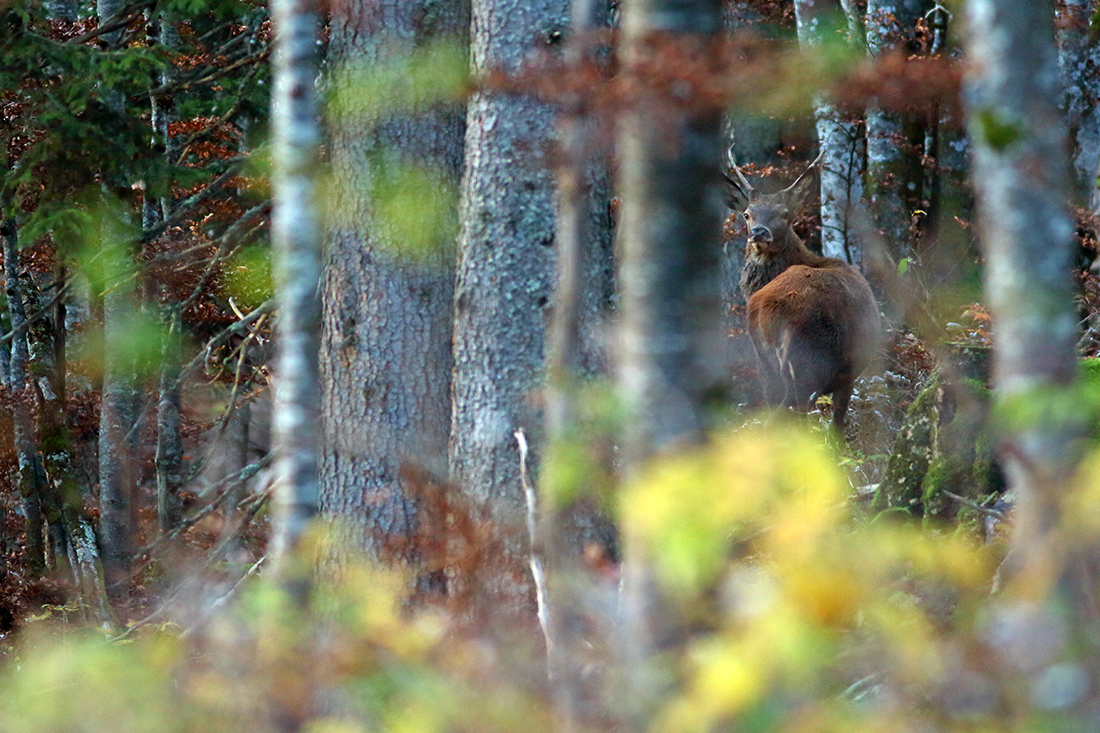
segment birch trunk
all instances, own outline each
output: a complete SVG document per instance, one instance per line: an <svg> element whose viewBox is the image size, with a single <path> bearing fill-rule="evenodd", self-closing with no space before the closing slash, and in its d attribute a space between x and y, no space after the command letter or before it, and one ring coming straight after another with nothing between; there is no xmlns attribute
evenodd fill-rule
<svg viewBox="0 0 1100 733"><path fill-rule="evenodd" d="M863 155L861 138L858 125L845 119L835 105L820 97L814 102L816 125L820 149L823 154L820 179L821 190L822 252L826 256L839 258L853 264L862 261L862 249L852 225L853 206L857 205L862 194L860 171ZM843 13L839 0L795 0L794 4L799 43L805 48L812 48L827 42L835 42L834 35L846 33L848 16Z"/></svg>
<svg viewBox="0 0 1100 733"><path fill-rule="evenodd" d="M916 209L921 197L922 169L920 164L921 134L912 121L897 113L870 106L866 114L867 158L867 193L876 226L883 234L895 258L907 255L911 246L910 237L911 212ZM913 36L917 22L923 15L924 0L869 0L867 7L866 33L868 54L873 58L892 52L907 52L907 39Z"/></svg>
<svg viewBox="0 0 1100 733"><path fill-rule="evenodd" d="M275 284L278 300L278 349L273 416L275 459L275 495L278 509L274 553L284 579L297 577L293 570L287 577L287 567L318 507L320 395L318 361L321 321L318 289L321 277L320 226L317 208L317 173L321 141L318 100L315 87L319 68L318 40L319 12L314 0L275 0L272 19L276 30L272 116L274 134L274 201L272 227ZM305 591L297 587L298 600L303 601Z"/></svg>

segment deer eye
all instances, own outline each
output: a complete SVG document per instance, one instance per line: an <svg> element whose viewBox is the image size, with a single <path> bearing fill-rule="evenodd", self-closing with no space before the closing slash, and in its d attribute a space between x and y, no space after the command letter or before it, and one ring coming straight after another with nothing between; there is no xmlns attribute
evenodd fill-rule
<svg viewBox="0 0 1100 733"><path fill-rule="evenodd" d="M781 212L781 216L783 220L788 220L789 218L789 213L786 209Z"/></svg>

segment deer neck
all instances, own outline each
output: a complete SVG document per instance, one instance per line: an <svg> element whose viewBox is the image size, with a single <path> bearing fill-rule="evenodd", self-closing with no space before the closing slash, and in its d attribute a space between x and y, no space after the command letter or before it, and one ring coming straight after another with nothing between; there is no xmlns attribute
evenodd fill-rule
<svg viewBox="0 0 1100 733"><path fill-rule="evenodd" d="M790 235L778 247L774 246L759 252L750 244L746 250L745 266L742 271L740 285L742 293L746 300L791 266L800 265L819 267L828 264L830 260L812 253L797 236Z"/></svg>

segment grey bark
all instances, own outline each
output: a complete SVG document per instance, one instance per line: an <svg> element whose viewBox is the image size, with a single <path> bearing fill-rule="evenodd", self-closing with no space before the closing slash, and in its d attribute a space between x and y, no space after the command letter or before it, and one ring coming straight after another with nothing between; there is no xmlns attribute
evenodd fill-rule
<svg viewBox="0 0 1100 733"><path fill-rule="evenodd" d="M1088 421L1073 388L1076 371L1076 322L1070 266L1074 226L1064 204L1069 173L1065 133L1058 104L1062 89L1056 57L1051 6L1043 0L970 0L967 5L969 71L965 87L969 130L975 146L975 180L986 263L985 289L996 323L994 369L996 398L1011 419L1003 424L1001 459L1017 502L1017 521L1006 572L1008 581L1027 589L1023 595L1009 594L1002 602L1004 610L1026 620L1016 626L1022 636L1033 633L1032 621L1047 629L1053 614L1072 612L1057 622L1073 625L1095 622L1094 573L1081 572L1081 556L1089 550L1064 540L1062 509L1070 479L1083 453ZM1080 673L1096 679L1096 649L1071 651L1067 640L1093 638L1096 629L1064 634L1048 658L1055 662L1082 653L1089 670ZM1095 699L1082 694L1060 713L1078 713L1082 730L1095 722ZM1003 643L1028 643L1002 634ZM1026 679L1038 680L1036 667ZM1036 699L1025 692L1020 699Z"/></svg>
<svg viewBox="0 0 1100 733"><path fill-rule="evenodd" d="M136 483L135 448L136 390L133 358L124 345L128 320L136 301L133 290L116 282L103 296L103 320L104 368L99 430L100 536L105 575L109 597L116 602L126 597L134 548L135 511L134 494ZM126 280L120 275L118 280Z"/></svg>
<svg viewBox="0 0 1100 733"><path fill-rule="evenodd" d="M35 403L33 437L30 445L40 486L42 516L49 545L46 549L46 565L52 567L57 563L64 564L67 560L67 539L64 519L65 507L63 485L72 481L70 454L64 410L64 354L59 352L57 345L65 343L55 317L41 316L30 324L23 314L18 319L28 328L12 338L19 349L25 349L28 357L26 372L21 375L26 397ZM15 310L21 313L41 313L48 298L29 273L23 273L8 288L9 303L15 302ZM16 270L20 270L18 252L12 252ZM62 287L59 280L54 287Z"/></svg>
<svg viewBox="0 0 1100 733"><path fill-rule="evenodd" d="M335 85L339 109L330 114L331 160L337 203L324 257L321 367L325 428L322 468L321 504L324 514L340 519L354 547L378 557L383 550L395 562L421 561L407 540L416 527L416 500L403 474L408 467L422 468L437 476L445 475L450 418L451 334L457 206L452 206L461 173L464 123L462 106L450 100L434 105L403 102L399 80L382 77L386 84L373 84L373 96L366 99L356 81L369 82L376 68L406 75L416 49L449 42L461 49L469 26L468 6L461 0L402 2L398 0L363 0L345 5L332 20L328 57L331 83ZM419 190L402 189L406 203L422 198L446 203L445 219L416 233L420 243L393 227L383 210L383 195L405 171L427 172Z"/></svg>
<svg viewBox="0 0 1100 733"><path fill-rule="evenodd" d="M14 398L12 407L13 437L19 472L19 487L24 515L27 567L32 575L42 574L46 566L46 550L44 518L42 502L46 484L38 454L38 449L31 411L32 392L29 388L28 371L30 367L27 338L25 331L26 315L19 273L20 268L16 225L13 219L3 222L3 244L5 287L12 329L18 333L12 341L9 387Z"/></svg>
<svg viewBox="0 0 1100 733"><path fill-rule="evenodd" d="M170 307L165 310L161 368L157 414L157 440L155 460L157 509L157 522L159 531L164 534L170 533L179 523L182 517L183 455L181 411L181 388L178 382L181 359L182 317L178 308Z"/></svg>
<svg viewBox="0 0 1100 733"><path fill-rule="evenodd" d="M151 99L151 122L155 142L163 148L163 153L168 160L174 162L177 148L169 134L169 124L175 121L178 116L175 110L173 94L154 94ZM180 41L175 14L167 11L156 11L155 36L149 40L159 44L171 54L177 53ZM171 197L167 195L156 198L146 194L143 204L143 228L148 229L168 218L172 202ZM165 87L172 83L177 76L174 65L169 63L156 78L155 86Z"/></svg>
<svg viewBox="0 0 1100 733"><path fill-rule="evenodd" d="M133 499L136 477L134 471L134 444L126 439L128 435L137 438L132 430L136 415L136 392L133 357L123 345L127 319L137 303L136 294L123 272L116 272L102 295L103 311L103 379L99 432L100 516L100 541L108 596L114 601L122 600L127 595L133 551L134 512ZM122 6L121 0L97 0L96 10L100 23L118 12ZM121 29L103 35L105 42L116 44L121 37ZM121 99L110 99L114 92L108 90L108 104L121 108ZM108 185L121 188L130 182L110 181ZM106 234L107 246L122 246Z"/></svg>
<svg viewBox="0 0 1100 733"><path fill-rule="evenodd" d="M319 68L318 38L319 18L315 0L277 0L273 5L273 23L276 31L272 107L274 138L274 202L272 224L275 284L278 300L278 342L273 419L277 516L274 537L276 562L285 579L298 580L296 572L287 569L318 506L321 395L319 381L321 244L316 181L321 139L316 81Z"/></svg>
<svg viewBox="0 0 1100 733"><path fill-rule="evenodd" d="M819 146L823 154L821 172L822 253L826 256L839 258L853 264L862 261L862 250L853 225L853 207L858 204L862 193L860 170L862 159L862 141L857 124L845 119L836 106L820 96L814 103ZM846 26L846 17L838 0L795 0L794 6L800 46L809 49L827 42L836 42L835 36Z"/></svg>
<svg viewBox="0 0 1100 733"><path fill-rule="evenodd" d="M156 415L157 439L155 460L157 519L158 530L163 534L171 533L182 517L183 456L181 410L181 390L177 383L181 356L182 319L179 307L162 307L163 340L160 381ZM167 160L173 162L177 150L169 134L169 124L176 120L173 95L152 95L151 122L155 141L160 145ZM155 13L154 36L150 41L161 45L170 53L175 53L179 45L175 14L165 11L149 11ZM169 217L173 200L168 196L155 197L147 191L143 201L143 229L149 229ZM166 87L176 78L174 67L170 62L157 77L154 86ZM150 301L154 308L159 299L155 293Z"/></svg>
<svg viewBox="0 0 1100 733"><path fill-rule="evenodd" d="M48 17L61 20L72 21L77 20L77 6L75 0L48 0L44 3L47 11Z"/></svg>
<svg viewBox="0 0 1100 733"><path fill-rule="evenodd" d="M552 107L528 97L484 89L475 93L468 105L465 172L462 187L461 228L455 302L453 410L449 462L452 479L475 506L488 511L506 547L500 565L477 591L486 608L496 608L501 616L530 613L533 600L525 525L526 505L520 479L519 454L513 434L522 428L532 447L529 465L537 475L543 444L542 418L535 392L542 386L546 320L553 285L555 230L554 182L548 156L554 121ZM473 3L472 70L479 79L491 71L516 72L524 61L560 38L567 27L567 0L477 0Z"/></svg>
<svg viewBox="0 0 1100 733"><path fill-rule="evenodd" d="M704 440L704 398L722 365L719 302L719 237L721 212L715 190L722 154L720 110L678 111L672 99L650 93L631 101L620 122L619 188L622 196L620 243L620 299L618 385L626 412L623 457L627 477L636 476L652 457ZM676 642L678 633L652 574L647 549L628 535L625 539L622 653L632 700L627 714L636 730L641 728L664 694L654 652ZM671 34L682 43L701 44L721 38L722 10L718 0L643 0L631 4L624 18L622 59L626 75L651 52L648 41L654 34Z"/></svg>
<svg viewBox="0 0 1100 733"><path fill-rule="evenodd" d="M58 569L64 568L71 578L80 601L81 612L86 620L108 630L117 627L118 623L107 599L103 570L93 524L85 507L85 498L90 489L77 481L74 469L73 446L67 423L66 398L67 393L66 376L66 296L61 295L50 317L41 318L27 330L30 360L34 366L37 427L40 469L44 483L43 512L51 545L47 551ZM30 311L39 312L56 292L67 290L67 268L60 264L55 270L53 290L23 287L24 302Z"/></svg>
<svg viewBox="0 0 1100 733"><path fill-rule="evenodd" d="M1100 46L1096 41L1092 21L1099 4L1094 0L1064 0L1060 4L1056 35L1059 51L1059 64L1062 76L1063 90L1062 103L1072 146L1073 189L1074 197L1080 203L1090 203L1095 212L1100 201L1089 202L1090 197L1095 198L1097 170L1100 165L1100 69Z"/></svg>
<svg viewBox="0 0 1100 733"><path fill-rule="evenodd" d="M595 119L590 116L588 100L580 96L565 101L558 121L561 158L557 179L556 281L548 330L546 408L547 447L552 460L554 447L585 439L579 434L578 398L585 381L605 371L606 359L600 324L606 320L611 286L611 230L608 209L609 180ZM545 554L547 594L544 613L550 681L553 689L557 725L561 730L575 730L599 714L598 702L588 693L598 686L584 661L591 636L610 629L611 618L594 618L593 601L600 593L599 582L583 564L585 544L595 539L581 535L571 518L583 517L586 524L599 525L598 500L583 488L555 486L552 470L542 476L542 502L534 544ZM566 49L566 60L572 65L597 64L606 59L606 49L600 48L597 32L610 24L610 3L603 0L574 0L571 10L572 33Z"/></svg>
<svg viewBox="0 0 1100 733"><path fill-rule="evenodd" d="M919 246L922 269L930 281L955 282L967 275L959 270L959 263L973 261L973 233L967 223L973 219L974 195L969 180L972 152L970 139L966 133L962 114L936 104L930 112L924 143L925 161L934 161L934 165L926 165L922 187L928 200L928 221ZM953 44L961 42L961 33L955 34L953 24L960 28L964 26L961 14L953 15L940 6L926 17L932 32L931 55L960 56L962 50Z"/></svg>
<svg viewBox="0 0 1100 733"><path fill-rule="evenodd" d="M905 256L909 249L911 213L921 196L922 170L920 164L920 140L914 127L901 115L872 105L866 111L867 163L867 191L871 212L877 227L883 234L895 257ZM913 34L917 21L922 17L925 3L921 0L868 0L866 25L868 54L873 58L889 52L907 52L906 41Z"/></svg>

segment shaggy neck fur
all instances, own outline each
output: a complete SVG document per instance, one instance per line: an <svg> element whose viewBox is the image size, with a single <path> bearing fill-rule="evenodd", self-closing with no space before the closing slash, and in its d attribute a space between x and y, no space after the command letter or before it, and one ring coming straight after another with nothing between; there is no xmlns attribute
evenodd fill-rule
<svg viewBox="0 0 1100 733"><path fill-rule="evenodd" d="M747 247L745 265L742 270L740 284L741 291L746 300L789 267L795 265L804 265L812 267L823 267L844 264L837 260L820 256L811 252L798 237L791 233L782 243L774 242L758 253L751 242Z"/></svg>

